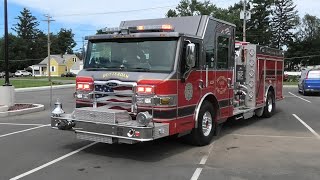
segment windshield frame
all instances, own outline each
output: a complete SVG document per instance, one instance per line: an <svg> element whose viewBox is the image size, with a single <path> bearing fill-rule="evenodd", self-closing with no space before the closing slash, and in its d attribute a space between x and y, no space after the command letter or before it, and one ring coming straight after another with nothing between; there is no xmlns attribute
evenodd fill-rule
<svg viewBox="0 0 320 180"><path fill-rule="evenodd" d="M93 39L88 41L87 49L85 58L84 62L84 66L83 69L89 71L118 71L137 72L160 73L169 73L173 72L176 68L175 69L177 58L177 53L179 53L179 46L180 42L179 37L160 37L152 38L148 37L150 38L124 38L104 39ZM89 62L91 57L91 53L92 47L94 43L117 42L125 43L128 42L143 42L146 41L175 41L175 49L172 56L173 56L173 61L169 70L151 70L149 71L145 69L141 68L132 68L134 69L128 68L120 68L122 67L116 68L111 68L113 67L107 68L92 68L88 67L87 61L88 62Z"/></svg>

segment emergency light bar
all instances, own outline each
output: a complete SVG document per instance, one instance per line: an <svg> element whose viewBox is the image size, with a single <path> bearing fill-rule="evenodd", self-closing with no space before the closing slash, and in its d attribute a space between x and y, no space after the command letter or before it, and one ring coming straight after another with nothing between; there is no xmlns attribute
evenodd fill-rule
<svg viewBox="0 0 320 180"><path fill-rule="evenodd" d="M173 31L174 29L172 25L165 24L163 25L151 25L141 26L137 26L136 29L138 31Z"/></svg>
<svg viewBox="0 0 320 180"><path fill-rule="evenodd" d="M128 27L118 27L106 28L102 29L102 32L109 34L128 34L131 32L170 32L174 31L174 27L173 26L168 24L163 24L165 25L148 25L144 26Z"/></svg>

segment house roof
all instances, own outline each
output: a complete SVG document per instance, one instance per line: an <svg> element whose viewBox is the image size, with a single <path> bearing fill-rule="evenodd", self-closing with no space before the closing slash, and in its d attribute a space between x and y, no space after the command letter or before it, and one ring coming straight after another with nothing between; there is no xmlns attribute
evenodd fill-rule
<svg viewBox="0 0 320 180"><path fill-rule="evenodd" d="M71 69L74 70L80 70L80 66L83 65L83 61L82 60L78 60L80 61L77 61L72 65Z"/></svg>
<svg viewBox="0 0 320 180"><path fill-rule="evenodd" d="M63 54L65 55L60 56L62 55L50 55L50 58L56 60L58 64L65 64L65 61L72 58L77 58L78 60L78 57L76 55L72 54ZM47 56L44 60L39 63L39 65L45 64L45 66L48 62L48 58Z"/></svg>

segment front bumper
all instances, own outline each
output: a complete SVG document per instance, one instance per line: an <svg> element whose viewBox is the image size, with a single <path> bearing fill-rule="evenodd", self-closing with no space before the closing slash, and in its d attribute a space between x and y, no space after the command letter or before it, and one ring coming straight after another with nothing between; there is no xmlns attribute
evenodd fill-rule
<svg viewBox="0 0 320 180"><path fill-rule="evenodd" d="M308 88L310 87L304 89L305 91L306 92L310 92L315 93L320 92L320 88Z"/></svg>
<svg viewBox="0 0 320 180"><path fill-rule="evenodd" d="M122 143L131 144L139 142L151 141L160 138L164 137L169 136L169 123L151 123L147 126L142 126L136 121L129 118L124 120L124 111L117 111L113 110L109 112L106 109L104 112L96 110L99 108L94 108L90 107L85 109L85 111L81 110L85 108L77 108L72 114L65 114L59 117L51 117L51 127L57 129L66 129L73 130L76 134L78 139L88 140L93 141L106 143L110 144L117 143ZM121 120L114 119L114 117L120 117L118 114L121 114Z"/></svg>

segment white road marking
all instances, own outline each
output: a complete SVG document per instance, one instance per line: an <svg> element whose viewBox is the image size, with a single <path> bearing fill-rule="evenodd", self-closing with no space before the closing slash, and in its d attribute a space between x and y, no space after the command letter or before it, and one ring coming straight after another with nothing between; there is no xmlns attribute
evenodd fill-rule
<svg viewBox="0 0 320 180"><path fill-rule="evenodd" d="M197 168L193 174L193 175L190 180L198 180L199 177L201 173L203 168Z"/></svg>
<svg viewBox="0 0 320 180"><path fill-rule="evenodd" d="M44 125L31 128L23 130L10 133L2 135L0 135L0 138L8 136L15 134L16 134L28 131L40 128L48 126L50 126L50 124L46 124L48 125Z"/></svg>
<svg viewBox="0 0 320 180"><path fill-rule="evenodd" d="M81 151L94 145L98 143L99 142L94 142L92 143L91 143L83 147L69 153L54 160L40 166L24 173L10 179L11 180L16 180L20 179L24 177L40 170L51 165L60 161Z"/></svg>
<svg viewBox="0 0 320 180"><path fill-rule="evenodd" d="M300 118L295 114L291 114L299 121L311 132L316 136L316 138L320 139L320 135L316 132L307 124Z"/></svg>
<svg viewBox="0 0 320 180"><path fill-rule="evenodd" d="M212 150L213 146L215 142L213 142L209 147L208 151L201 159L199 164L202 165L204 165L206 162ZM198 180L199 177L203 169L204 168L197 168L193 174L193 175L190 180Z"/></svg>
<svg viewBox="0 0 320 180"><path fill-rule="evenodd" d="M199 164L202 165L204 165L206 162L210 154L212 149L215 142L213 142L209 147L208 153L202 157L202 158Z"/></svg>
<svg viewBox="0 0 320 180"><path fill-rule="evenodd" d="M293 95L293 96L305 101L309 103L310 103L312 102L308 100L294 94L290 92L288 93L292 95Z"/></svg>
<svg viewBox="0 0 320 180"><path fill-rule="evenodd" d="M260 137L275 138L290 138L305 139L314 139L314 137L310 137L296 136L281 136L265 135L259 135L251 134L253 135L249 134L228 134L231 135L237 136L252 137Z"/></svg>
<svg viewBox="0 0 320 180"><path fill-rule="evenodd" d="M10 125L23 126L42 126L46 124L30 124L16 123L0 123L0 125Z"/></svg>

